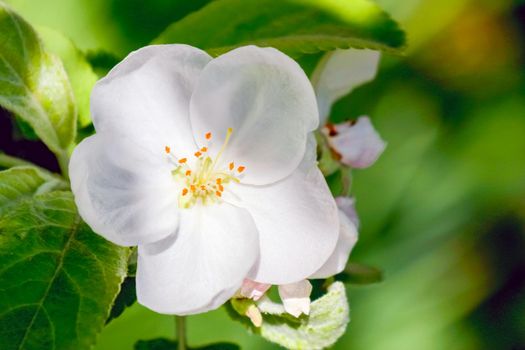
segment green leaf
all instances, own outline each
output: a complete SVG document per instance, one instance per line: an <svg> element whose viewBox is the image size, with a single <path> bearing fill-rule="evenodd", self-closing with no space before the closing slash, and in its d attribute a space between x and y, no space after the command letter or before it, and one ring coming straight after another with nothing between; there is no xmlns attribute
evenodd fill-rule
<svg viewBox="0 0 525 350"><path fill-rule="evenodd" d="M68 78L60 60L46 50L32 27L0 1L0 32L2 36L0 43L0 105L13 113L28 123L47 146L61 158L66 154L68 149L74 140L76 132L76 108L72 91Z"/></svg>
<svg viewBox="0 0 525 350"><path fill-rule="evenodd" d="M332 50L338 48L367 48L397 52L405 45L404 34L393 20L373 2L368 0L285 0L277 2L273 0L217 0L168 27L154 42L158 44L167 43L186 43L203 49L215 56L239 46L253 44L264 47L269 46L274 47L293 57L297 57L303 54Z"/></svg>
<svg viewBox="0 0 525 350"><path fill-rule="evenodd" d="M336 274L336 279L349 284L356 284L363 285L377 283L383 281L383 276L382 271L377 268L355 263L349 263L343 272L337 275Z"/></svg>
<svg viewBox="0 0 525 350"><path fill-rule="evenodd" d="M58 56L62 61L69 78L74 94L78 109L78 122L80 127L84 127L91 123L90 112L90 97L91 91L98 78L91 66L88 62L85 55L77 48L71 40L59 32L46 27L37 27L38 32L49 51Z"/></svg>
<svg viewBox="0 0 525 350"><path fill-rule="evenodd" d="M106 322L107 323L120 316L125 310L127 308L133 305L136 301L136 290L135 277L126 277L121 285L120 292L119 292L111 309L110 314Z"/></svg>
<svg viewBox="0 0 525 350"><path fill-rule="evenodd" d="M266 315L259 331L261 336L270 341L290 349L319 349L332 346L344 333L349 320L349 308L344 285L340 282L335 282L328 289L328 293L316 300L311 305L310 317L300 318L300 325L292 325L288 322L268 322Z"/></svg>
<svg viewBox="0 0 525 350"><path fill-rule="evenodd" d="M47 180L39 175L34 169L14 168L0 173L0 343L3 350L26 349L88 349L93 345L107 318L110 308L125 275L129 249L117 247L92 232L76 212L72 194L65 191L48 191L45 187Z"/></svg>
<svg viewBox="0 0 525 350"><path fill-rule="evenodd" d="M136 343L134 347L135 350L178 350L178 345L177 341L170 340L165 338L157 338L159 339L145 340L141 340ZM239 350L240 348L238 345L230 343L217 343L199 347L185 347L189 350Z"/></svg>

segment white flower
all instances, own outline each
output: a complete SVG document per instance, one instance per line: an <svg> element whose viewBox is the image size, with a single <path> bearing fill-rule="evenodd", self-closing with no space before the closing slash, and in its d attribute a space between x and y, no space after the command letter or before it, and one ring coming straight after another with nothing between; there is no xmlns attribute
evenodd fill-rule
<svg viewBox="0 0 525 350"><path fill-rule="evenodd" d="M91 110L96 134L82 141L73 153L70 165L71 184L80 214L93 230L112 242L127 246L138 245L137 294L140 303L158 312L173 314L198 313L217 308L236 293L245 278L268 284L288 284L303 280L318 270L332 254L339 236L338 210L321 172L317 167L312 132L318 127L319 119L315 96L311 84L296 62L275 49L250 46L234 50L214 59L201 50L184 45L148 46L131 54L94 87L91 98Z"/></svg>
<svg viewBox="0 0 525 350"><path fill-rule="evenodd" d="M351 121L333 125L328 123L322 130L323 134L327 137L328 143L330 147L338 156L340 162L348 166L355 168L365 168L371 166L380 156L386 147L386 143L381 138L373 126L368 116L362 116L355 121Z"/></svg>
<svg viewBox="0 0 525 350"><path fill-rule="evenodd" d="M380 56L378 51L348 49L350 50L337 50L326 55L320 62L313 73L312 80L317 97L321 121L322 131L327 138L329 146L338 156L341 163L354 168L364 168L373 164L385 149L386 145L372 125L370 119L365 116L358 118L356 122L349 122L332 125L326 123L333 103L350 92L357 87L373 79L376 74Z"/></svg>

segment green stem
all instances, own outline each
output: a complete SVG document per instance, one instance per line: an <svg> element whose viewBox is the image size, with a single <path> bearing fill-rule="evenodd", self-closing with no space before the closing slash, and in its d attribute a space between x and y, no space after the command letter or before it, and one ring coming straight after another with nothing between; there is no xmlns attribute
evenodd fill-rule
<svg viewBox="0 0 525 350"><path fill-rule="evenodd" d="M341 175L342 187L341 195L347 197L345 196L350 196L351 192L351 185L352 181L351 172L351 168L346 166L341 166L340 171Z"/></svg>
<svg viewBox="0 0 525 350"><path fill-rule="evenodd" d="M186 344L186 322L185 324L186 319L185 316L175 316L176 334L177 336L178 350L185 350L187 349Z"/></svg>
<svg viewBox="0 0 525 350"><path fill-rule="evenodd" d="M64 153L56 153L57 160L62 174L65 179L69 181L69 170L68 172L69 164L69 160L70 160L69 156L67 152L62 152Z"/></svg>

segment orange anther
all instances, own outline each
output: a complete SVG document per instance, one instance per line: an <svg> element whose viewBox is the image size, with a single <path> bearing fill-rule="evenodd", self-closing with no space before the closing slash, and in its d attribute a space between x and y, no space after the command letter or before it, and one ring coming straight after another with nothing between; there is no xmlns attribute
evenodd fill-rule
<svg viewBox="0 0 525 350"><path fill-rule="evenodd" d="M193 192L195 192L196 188L194 185L190 185L190 190Z"/></svg>
<svg viewBox="0 0 525 350"><path fill-rule="evenodd" d="M165 151L168 155L169 154L171 150L169 146L165 146Z"/></svg>
<svg viewBox="0 0 525 350"><path fill-rule="evenodd" d="M185 174L186 176L190 176L191 174L191 170L187 170Z"/></svg>
<svg viewBox="0 0 525 350"><path fill-rule="evenodd" d="M216 194L219 198L220 197L222 196L221 192L217 191L216 190Z"/></svg>
<svg viewBox="0 0 525 350"><path fill-rule="evenodd" d="M187 187L186 189L185 187L182 191L182 195L184 196L187 195L188 191Z"/></svg>
<svg viewBox="0 0 525 350"><path fill-rule="evenodd" d="M223 192L224 191L224 187L223 186L219 184L218 187L219 187L219 191Z"/></svg>
<svg viewBox="0 0 525 350"><path fill-rule="evenodd" d="M239 166L237 170L240 174L241 173L245 170L245 166Z"/></svg>
<svg viewBox="0 0 525 350"><path fill-rule="evenodd" d="M182 164L187 162L187 158L183 158L178 161L178 162Z"/></svg>
<svg viewBox="0 0 525 350"><path fill-rule="evenodd" d="M206 186L204 185L202 185L200 186L201 190L206 190Z"/></svg>
<svg viewBox="0 0 525 350"><path fill-rule="evenodd" d="M199 151L198 151L194 153L195 157L199 157L203 154Z"/></svg>
<svg viewBox="0 0 525 350"><path fill-rule="evenodd" d="M216 181L217 184L221 184L222 182L222 178L217 178Z"/></svg>
<svg viewBox="0 0 525 350"><path fill-rule="evenodd" d="M210 140L212 136L212 133L211 132L207 132L205 135L205 138L208 140Z"/></svg>
<svg viewBox="0 0 525 350"><path fill-rule="evenodd" d="M229 169L232 170L234 169L234 162L231 162L229 165Z"/></svg>
<svg viewBox="0 0 525 350"><path fill-rule="evenodd" d="M207 147L202 147L200 151L204 153L205 152L207 152Z"/></svg>

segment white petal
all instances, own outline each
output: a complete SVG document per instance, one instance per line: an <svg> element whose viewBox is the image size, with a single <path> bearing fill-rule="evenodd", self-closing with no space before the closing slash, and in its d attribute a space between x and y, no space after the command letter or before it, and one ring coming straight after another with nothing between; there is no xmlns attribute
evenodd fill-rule
<svg viewBox="0 0 525 350"><path fill-rule="evenodd" d="M335 199L337 206L342 213L354 224L356 228L359 228L359 219L355 206L355 198L353 197L339 196L335 198Z"/></svg>
<svg viewBox="0 0 525 350"><path fill-rule="evenodd" d="M356 168L365 168L371 166L378 158L386 148L386 144L374 128L369 118L365 116L359 118L355 124L349 122L333 125L323 128L323 132L327 137L329 145L341 158L340 161L344 164Z"/></svg>
<svg viewBox="0 0 525 350"><path fill-rule="evenodd" d="M295 283L283 285L279 285L278 288L279 294L283 303L284 307L287 312L295 317L299 317L303 313L308 315L310 311L310 296L312 289L311 283L307 280L302 280Z"/></svg>
<svg viewBox="0 0 525 350"><path fill-rule="evenodd" d="M258 283L249 279L245 279L241 287L240 292L241 296L257 301L262 297L271 286L271 284Z"/></svg>
<svg viewBox="0 0 525 350"><path fill-rule="evenodd" d="M330 112L332 105L335 101L351 92L355 88L363 84L372 80L375 76L377 71L380 55L379 51L365 50L349 49L347 50L336 50L330 53L326 54L317 67L312 76L312 83L314 86L318 102L321 124L324 125Z"/></svg>
<svg viewBox="0 0 525 350"><path fill-rule="evenodd" d="M89 224L94 231L116 244L127 245L155 242L175 232L178 224L177 194L167 162L138 147L133 143L123 140L115 141L111 136L97 134L83 140L74 150L69 166L71 185L79 212L84 220Z"/></svg>
<svg viewBox="0 0 525 350"><path fill-rule="evenodd" d="M288 175L297 167L304 155L307 133L317 128L319 122L315 96L311 84L298 64L286 55L272 48L261 48L253 46L248 46L233 50L215 59L207 65L203 71L191 100L190 115L195 138L199 144L205 144L204 135L208 132L212 132L213 136L212 150L217 151L224 141L227 128L234 128L231 140L222 158L226 162L232 161L246 167L243 182L253 184L267 184L282 179Z"/></svg>
<svg viewBox="0 0 525 350"><path fill-rule="evenodd" d="M259 232L260 248L260 258L257 268L252 271L248 278L262 283L281 284L296 282L309 276L320 268L332 253L339 235L339 226L338 211L333 197L320 170L316 166L305 171L301 165L292 175L274 184L263 186L234 185L231 190L237 197L239 205L246 207L253 217Z"/></svg>
<svg viewBox="0 0 525 350"><path fill-rule="evenodd" d="M137 298L141 304L159 313L172 314L190 314L203 312L217 308L234 295L241 285L246 275L258 258L257 233L253 220L247 211L224 203L202 207L195 207L181 211L181 221L177 235L151 245L139 246L139 254L137 274Z"/></svg>
<svg viewBox="0 0 525 350"><path fill-rule="evenodd" d="M189 121L189 100L202 69L212 59L204 51L185 45L156 45L143 48L132 53L110 71L108 75L96 84L91 94L91 111L95 128L99 132L107 132L124 136L145 147L163 152L165 145L170 146L179 157L194 153L195 146Z"/></svg>
<svg viewBox="0 0 525 350"><path fill-rule="evenodd" d="M340 209L339 213L340 223L340 229L339 238L335 249L329 258L317 272L310 276L310 278L327 278L343 271L346 266L349 256L358 239L358 235L356 226L344 212Z"/></svg>

